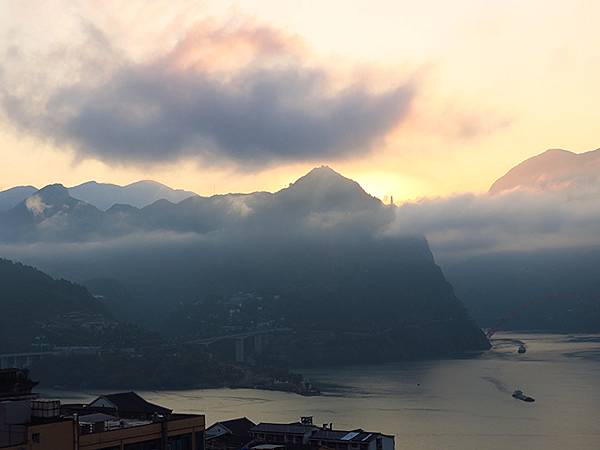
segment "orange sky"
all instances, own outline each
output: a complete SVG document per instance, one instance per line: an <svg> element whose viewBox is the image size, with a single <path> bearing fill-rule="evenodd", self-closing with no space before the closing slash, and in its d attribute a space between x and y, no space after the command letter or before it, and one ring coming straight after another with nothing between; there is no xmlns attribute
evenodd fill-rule
<svg viewBox="0 0 600 450"><path fill-rule="evenodd" d="M256 167L225 161L177 160L166 164L108 163L89 157L81 158L69 144L56 142L30 130L16 130L11 120L0 115L0 189L21 184L43 185L58 181L70 186L91 179L122 184L148 178L203 194L280 189L316 165L327 164L361 183L366 190L380 197L392 194L397 201L425 196L443 196L457 192L486 190L493 181L518 162L548 148L559 147L579 152L599 147L596 135L599 112L600 47L597 43L596 20L600 15L600 3L593 1L431 1L256 1L234 2L122 2L116 1L80 2L7 2L0 4L0 29L12 48L1 48L4 55L7 50L47 55L80 38L79 26L82 19L102 31L110 40L110 44L130 60L139 62L159 58L179 43L181 50L176 65L197 64L204 70L233 70L243 60L269 60L271 48L260 48L251 42L257 33L244 31L265 27L281 33L281 43L292 58L302 58L302 64L320 66L330 74L334 83L352 84L355 79L367 80L373 90L386 89L391 81L415 80L418 86L408 117L370 148L347 157L313 157L296 161L276 161ZM235 39L220 40L215 33L190 33L223 26L236 30ZM33 79L36 72L47 68L29 55L26 69ZM69 74L68 59L59 59L57 68Z"/></svg>

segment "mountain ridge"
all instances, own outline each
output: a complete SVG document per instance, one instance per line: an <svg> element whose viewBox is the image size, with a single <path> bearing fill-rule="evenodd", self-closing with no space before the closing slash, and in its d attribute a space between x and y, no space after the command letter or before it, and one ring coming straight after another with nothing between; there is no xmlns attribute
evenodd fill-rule
<svg viewBox="0 0 600 450"><path fill-rule="evenodd" d="M259 229L280 220L289 224L289 231L310 223L314 227L338 229L344 224L351 226L360 219L361 223L372 228L392 219L393 213L378 199L366 193L357 182L345 177L327 166L321 166L310 171L285 188L274 193L256 192L245 194L226 194L207 197L194 195L177 202L162 198L142 207L119 202L104 210L73 195L73 189L56 184L46 186L27 198L10 210L0 214L0 240L32 241L39 240L71 240L78 242L93 239L117 237L136 232L163 231L204 233L218 230L245 227L249 230Z"/></svg>
<svg viewBox="0 0 600 450"><path fill-rule="evenodd" d="M516 165L492 184L489 190L489 194L496 194L517 189L539 191L550 191L581 188L600 187L600 148L582 153L577 153L567 150L555 148L547 150L539 154L529 158Z"/></svg>
<svg viewBox="0 0 600 450"><path fill-rule="evenodd" d="M100 182L92 180L70 187L66 188L73 197L90 204L101 210L106 210L115 204L129 204L136 207L141 208L163 198L174 202L178 202L198 194L181 189L175 189L153 180L140 180L124 185ZM33 186L17 186L0 192L0 212L8 211L24 200L40 190Z"/></svg>

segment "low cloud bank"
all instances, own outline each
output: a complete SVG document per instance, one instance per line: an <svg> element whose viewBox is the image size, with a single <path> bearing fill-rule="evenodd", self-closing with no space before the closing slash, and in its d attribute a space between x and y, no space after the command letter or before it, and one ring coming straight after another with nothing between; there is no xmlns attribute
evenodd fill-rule
<svg viewBox="0 0 600 450"><path fill-rule="evenodd" d="M484 195L464 194L446 198L428 199L402 205L397 210L395 220L385 232L391 235L410 232L420 232L426 236L436 257L441 261L492 252L530 250L600 244L600 191L596 189L570 190L550 192L510 192L500 195Z"/></svg>

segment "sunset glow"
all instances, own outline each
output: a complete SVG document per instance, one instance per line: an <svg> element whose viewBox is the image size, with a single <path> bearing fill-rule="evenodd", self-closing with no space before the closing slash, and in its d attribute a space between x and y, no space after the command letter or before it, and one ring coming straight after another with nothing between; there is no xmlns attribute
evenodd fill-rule
<svg viewBox="0 0 600 450"><path fill-rule="evenodd" d="M148 178L204 194L235 191L277 190L315 166L327 164L362 183L374 196L393 196L397 201L462 192L481 192L519 160L555 146L581 152L595 148L598 117L594 107L600 94L594 83L600 75L600 49L595 43L593 20L600 12L597 2L530 1L481 2L465 0L450 3L430 0L423 2L289 2L267 1L243 2L130 2L4 2L0 7L2 53L9 63L2 73L4 99L0 121L0 188L26 183L40 187L58 180L71 185L92 179L120 184ZM283 70L304 78L293 83L313 83L305 108L315 108L313 120L325 111L319 102L329 102L331 124L322 123L323 142L310 149L295 142L293 117L287 137L263 136L241 153L238 143L248 142L239 126L240 138L227 144L196 136L175 153L168 142L151 157L132 156L135 135L118 143L117 130L106 131L102 139L111 139L119 156L106 156L99 138L72 134L74 122L59 124L50 105L42 103L68 85L80 93L114 81L121 70L129 68L142 77L160 76L167 90L183 96L199 86L195 76L230 84L227 96L247 85L253 72L279 76ZM353 122L336 118L336 102L352 104L347 89L373 99L373 107ZM148 98L127 111L128 115L152 116L155 107ZM300 85L278 94L264 90L264 96L287 95L276 108L283 108ZM63 104L65 114L71 114L82 105ZM390 107L375 99L378 94L389 95ZM368 117L364 132L355 128ZM246 153L261 150L259 160ZM257 148L271 141L272 149ZM392 90L405 89L392 99ZM282 145L294 147L287 154Z"/></svg>

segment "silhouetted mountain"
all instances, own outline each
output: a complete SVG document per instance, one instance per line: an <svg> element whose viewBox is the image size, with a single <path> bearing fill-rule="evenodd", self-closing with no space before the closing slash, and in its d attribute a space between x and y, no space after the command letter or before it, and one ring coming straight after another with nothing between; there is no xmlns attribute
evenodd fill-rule
<svg viewBox="0 0 600 450"><path fill-rule="evenodd" d="M143 207L162 199L176 203L189 197L197 195L195 193L178 189L173 189L163 184L149 180L143 180L124 186L106 183L99 183L95 181L88 182L69 188L69 193L74 197L93 205L102 210L106 210L115 204L127 204L139 208Z"/></svg>
<svg viewBox="0 0 600 450"><path fill-rule="evenodd" d="M7 241L30 240L39 240L64 241L79 240L83 236L87 237L99 231L98 227L102 222L102 213L95 207L70 196L68 190L60 183L47 186L31 195L10 210L0 214L0 238Z"/></svg>
<svg viewBox="0 0 600 450"><path fill-rule="evenodd" d="M139 302L135 299L126 287L119 280L112 278L94 278L83 282L82 285L89 290L90 293L116 317L122 320L126 320L129 322L134 322L139 314L138 306Z"/></svg>
<svg viewBox="0 0 600 450"><path fill-rule="evenodd" d="M477 325L472 321L434 261L425 238L417 236L387 236L386 227L395 219L395 209L370 196L355 182L326 167L319 167L277 193L230 194L207 197L194 196L176 204L162 199L141 209L117 204L104 213L89 205L92 227L77 229L70 210L85 210L81 205L60 212L69 232L50 236L40 228L37 235L27 235L24 240L37 243L34 252L21 252L12 245L8 251L53 273L77 280L99 279L118 279L132 295L130 301L137 312L137 319L180 334L224 333L237 327L247 331L260 325L249 319L233 324L212 317L205 308L214 299L227 299L239 292L249 292L256 296L281 299L266 306L263 326L285 325L313 344L297 347L298 339L282 340L286 353L300 360L351 362L331 355L350 355L347 335L358 332L362 336L361 347L373 360L398 359L485 348L488 344ZM165 315L192 309L169 327L163 325ZM86 242L91 240L102 244L71 246L70 242ZM62 202L78 202L63 192ZM187 317L202 317L202 321L188 321ZM322 330L331 330L325 339Z"/></svg>
<svg viewBox="0 0 600 450"><path fill-rule="evenodd" d="M482 255L448 265L444 270L460 297L479 323L485 327L493 327L497 324L501 329L520 330L540 330L556 332L600 332L600 248L596 247L542 250L524 252L507 252Z"/></svg>
<svg viewBox="0 0 600 450"><path fill-rule="evenodd" d="M544 190L554 190L576 188L600 187L600 149L578 154L563 149L552 149L528 159L514 167L491 186L490 193L494 194L515 189Z"/></svg>
<svg viewBox="0 0 600 450"><path fill-rule="evenodd" d="M0 351L10 352L20 350L35 351L33 344L41 345L65 344L71 337L75 338L68 343L79 343L83 345L90 336L85 326L91 322L108 324L114 321L103 306L82 286L63 280L56 280L36 269L6 260L0 259L0 346Z"/></svg>
<svg viewBox="0 0 600 450"><path fill-rule="evenodd" d="M34 186L17 186L4 191L0 192L0 212L9 210L18 204L23 201L28 197L34 194L37 190Z"/></svg>
<svg viewBox="0 0 600 450"><path fill-rule="evenodd" d="M162 199L175 203L196 195L192 192L179 189L173 189L163 184L150 180L143 180L123 186L107 183L100 183L92 181L68 188L69 195L92 205L101 210L106 210L116 204L127 204L139 208L146 206ZM34 194L38 189L32 186L19 186L0 192L0 212L9 210Z"/></svg>

